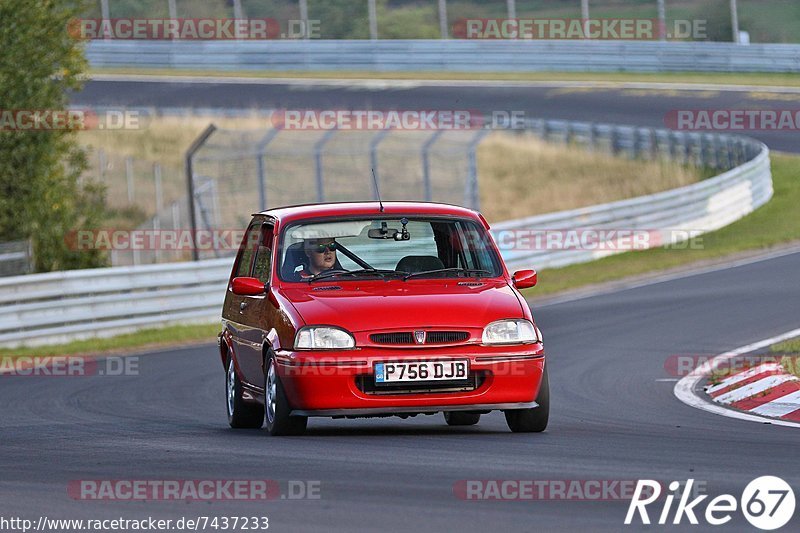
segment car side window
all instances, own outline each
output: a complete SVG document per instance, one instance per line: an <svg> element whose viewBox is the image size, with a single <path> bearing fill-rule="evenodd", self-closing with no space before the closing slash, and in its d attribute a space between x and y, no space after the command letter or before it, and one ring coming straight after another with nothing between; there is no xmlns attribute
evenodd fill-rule
<svg viewBox="0 0 800 533"><path fill-rule="evenodd" d="M260 243L256 251L253 269L253 276L267 284L270 280L273 234L273 225L263 224Z"/></svg>
<svg viewBox="0 0 800 533"><path fill-rule="evenodd" d="M491 261L485 253L483 257L478 257L478 252L474 251L478 248L474 243L477 243L479 236L476 230L459 222L457 233L454 237L459 242L462 253L459 256L460 262L464 268L479 268L480 265L486 265L491 264ZM473 243L471 247L469 243ZM467 251L467 253L462 252Z"/></svg>
<svg viewBox="0 0 800 533"><path fill-rule="evenodd" d="M236 277L246 277L250 276L251 268L253 264L253 258L259 243L259 239L261 230L261 222L259 221L251 224L248 229L241 247L237 265Z"/></svg>

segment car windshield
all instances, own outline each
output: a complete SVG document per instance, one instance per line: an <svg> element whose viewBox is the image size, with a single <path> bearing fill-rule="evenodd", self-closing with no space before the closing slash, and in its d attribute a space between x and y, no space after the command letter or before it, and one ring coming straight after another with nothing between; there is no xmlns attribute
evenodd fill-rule
<svg viewBox="0 0 800 533"><path fill-rule="evenodd" d="M282 232L280 278L285 281L312 281L320 279L354 280L369 277L396 278L405 280L423 278L448 277L496 277L502 274L501 264L484 228L472 220L450 218L401 217L319 221L292 225Z"/></svg>

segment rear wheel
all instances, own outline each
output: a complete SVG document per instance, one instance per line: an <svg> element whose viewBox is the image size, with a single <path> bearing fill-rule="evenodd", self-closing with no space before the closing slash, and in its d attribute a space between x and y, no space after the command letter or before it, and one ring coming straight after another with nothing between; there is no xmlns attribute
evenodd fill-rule
<svg viewBox="0 0 800 533"><path fill-rule="evenodd" d="M465 412L459 411L445 411L444 416L446 423L450 426L463 426L474 425L479 422L481 415L480 413Z"/></svg>
<svg viewBox="0 0 800 533"><path fill-rule="evenodd" d="M506 410L505 415L508 426L512 432L541 432L545 430L548 424L549 416L549 382L547 368L545 367L542 381L539 393L535 401L538 405L538 407L526 409L512 410Z"/></svg>
<svg viewBox="0 0 800 533"><path fill-rule="evenodd" d="M278 374L274 358L270 356L267 362L267 369L265 377L265 398L266 426L269 433L274 436L287 435L301 435L306 431L308 417L302 416L290 416L291 409L289 405Z"/></svg>
<svg viewBox="0 0 800 533"><path fill-rule="evenodd" d="M264 420L264 409L259 403L248 403L243 400L243 386L236 373L235 368L235 364L232 356L229 352L226 374L226 388L227 412L229 425L234 428L261 428Z"/></svg>

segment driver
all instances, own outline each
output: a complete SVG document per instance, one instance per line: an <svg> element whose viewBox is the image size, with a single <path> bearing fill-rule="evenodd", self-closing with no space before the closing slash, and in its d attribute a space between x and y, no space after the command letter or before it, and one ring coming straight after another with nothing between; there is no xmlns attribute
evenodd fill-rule
<svg viewBox="0 0 800 533"><path fill-rule="evenodd" d="M305 239L303 248L305 254L308 258L308 265L303 268L299 273L301 279L308 278L333 268L337 262L337 256L336 252L337 246L335 239L331 238L320 238L318 239Z"/></svg>

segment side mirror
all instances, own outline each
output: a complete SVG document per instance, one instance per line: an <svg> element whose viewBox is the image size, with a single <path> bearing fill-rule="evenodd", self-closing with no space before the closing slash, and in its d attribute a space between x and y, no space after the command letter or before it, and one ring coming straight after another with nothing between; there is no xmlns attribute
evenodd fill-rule
<svg viewBox="0 0 800 533"><path fill-rule="evenodd" d="M515 272L512 278L513 285L518 289L523 289L533 287L537 284L538 278L536 271L531 269L532 270L522 270Z"/></svg>
<svg viewBox="0 0 800 533"><path fill-rule="evenodd" d="M262 294L266 292L266 284L254 277L237 277L232 280L232 290L234 294L245 296L253 296Z"/></svg>

